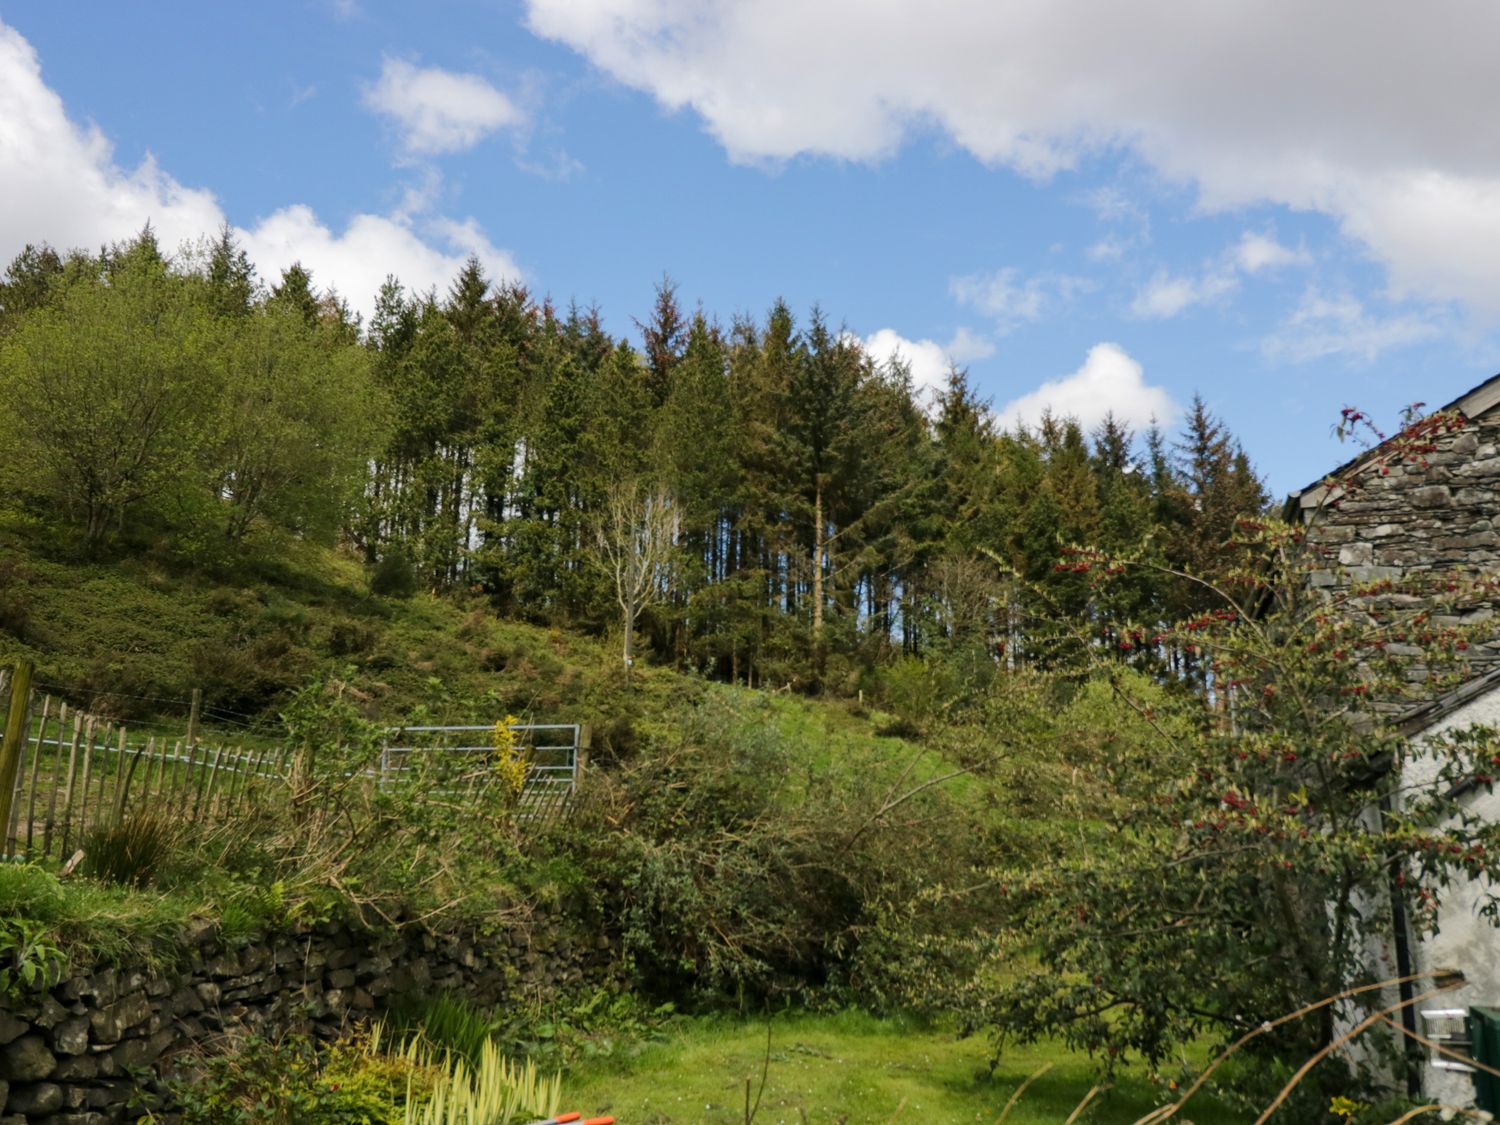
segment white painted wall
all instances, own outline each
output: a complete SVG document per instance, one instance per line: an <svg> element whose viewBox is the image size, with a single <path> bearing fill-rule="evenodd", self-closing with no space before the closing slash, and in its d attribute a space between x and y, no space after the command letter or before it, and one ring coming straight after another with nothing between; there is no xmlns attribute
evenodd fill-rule
<svg viewBox="0 0 1500 1125"><path fill-rule="evenodd" d="M1477 912L1491 888L1486 883L1464 879L1441 891L1437 933L1413 945L1414 971L1426 973L1458 968L1467 980L1463 986L1418 1005L1418 1009L1467 1008L1474 1005L1500 1007L1500 929ZM1482 724L1500 729L1500 687L1472 700L1435 723L1423 736ZM1473 1106L1473 1085L1468 1074L1427 1065L1423 1072L1423 1094L1446 1104ZM1439 765L1433 757L1416 754L1405 764L1405 788L1420 789L1435 777ZM1500 786L1492 793L1478 787L1462 798L1467 808L1489 820L1500 820Z"/></svg>

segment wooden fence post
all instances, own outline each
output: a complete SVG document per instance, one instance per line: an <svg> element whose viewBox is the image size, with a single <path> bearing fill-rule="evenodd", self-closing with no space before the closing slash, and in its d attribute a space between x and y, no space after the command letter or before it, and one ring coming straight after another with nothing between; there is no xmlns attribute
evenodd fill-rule
<svg viewBox="0 0 1500 1125"><path fill-rule="evenodd" d="M186 741L190 750L197 746L199 726L201 715L202 689L192 688L189 720Z"/></svg>
<svg viewBox="0 0 1500 1125"><path fill-rule="evenodd" d="M45 738L49 711L52 700L49 695L44 700L41 720L31 756L30 775L28 781L28 797L26 811L26 853L29 858L32 852L37 790L41 769L42 748ZM58 739L60 745L62 737L62 724L66 718L66 704L60 704ZM17 836L18 842L20 833L18 829Z"/></svg>
<svg viewBox="0 0 1500 1125"><path fill-rule="evenodd" d="M96 734L95 718L91 715L87 719L79 813L79 821L77 841L80 845L85 841L89 822L89 806L92 768ZM66 842L63 851L67 850Z"/></svg>
<svg viewBox="0 0 1500 1125"><path fill-rule="evenodd" d="M62 818L61 846L60 851L66 855L72 817L74 787L76 774L77 758L82 728L82 715L74 714L73 729L69 750ZM52 831L58 793L54 783L48 821L48 832ZM47 846L50 853L50 841Z"/></svg>
<svg viewBox="0 0 1500 1125"><path fill-rule="evenodd" d="M26 738L26 722L29 709L33 668L29 661L18 661L11 682L10 703L3 741L0 745L0 833L4 834L7 856L11 851L11 821L18 774Z"/></svg>

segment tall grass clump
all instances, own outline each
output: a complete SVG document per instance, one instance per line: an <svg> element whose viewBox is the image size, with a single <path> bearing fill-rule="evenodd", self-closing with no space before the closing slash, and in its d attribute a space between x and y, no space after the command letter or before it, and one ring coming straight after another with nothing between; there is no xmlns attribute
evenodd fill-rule
<svg viewBox="0 0 1500 1125"><path fill-rule="evenodd" d="M483 1056L483 1049L494 1035L494 1020L462 998L443 991L426 1003L410 1003L397 1006L394 1023L397 1030L436 1052L461 1059L476 1068Z"/></svg>
<svg viewBox="0 0 1500 1125"><path fill-rule="evenodd" d="M90 832L84 842L83 873L106 882L133 887L142 887L152 883L172 855L180 839L180 829L172 819L145 811L133 813L116 822L104 825Z"/></svg>
<svg viewBox="0 0 1500 1125"><path fill-rule="evenodd" d="M478 1064L473 1066L456 1055L449 1055L428 1101L420 1105L408 1101L403 1125L507 1125L518 1120L552 1117L558 1111L561 1095L560 1075L543 1078L531 1061L515 1062L505 1057L491 1039L482 1045Z"/></svg>

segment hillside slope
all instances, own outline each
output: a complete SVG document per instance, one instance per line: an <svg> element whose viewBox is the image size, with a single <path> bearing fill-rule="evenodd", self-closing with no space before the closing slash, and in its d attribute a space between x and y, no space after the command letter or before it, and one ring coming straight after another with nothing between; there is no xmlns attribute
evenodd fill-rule
<svg viewBox="0 0 1500 1125"><path fill-rule="evenodd" d="M384 597L371 594L367 567L338 551L289 540L279 545L279 558L248 559L236 574L204 574L141 553L86 563L51 551L37 529L12 516L0 524L0 664L21 656L35 662L37 682L74 705L136 724L184 719L193 689L202 690L205 727L275 733L279 710L291 693L316 678L338 681L378 721L492 722L509 713L532 720L590 723L600 752L630 752L640 723L649 725L707 685L697 676L639 662L633 689L626 690L616 641L497 617L484 597L462 593ZM882 735L891 718L848 701L757 691L743 694L762 701L791 740L806 746L809 766L821 766L842 747L858 744L897 760L919 749L907 739ZM938 768L936 760L913 771L919 780Z"/></svg>

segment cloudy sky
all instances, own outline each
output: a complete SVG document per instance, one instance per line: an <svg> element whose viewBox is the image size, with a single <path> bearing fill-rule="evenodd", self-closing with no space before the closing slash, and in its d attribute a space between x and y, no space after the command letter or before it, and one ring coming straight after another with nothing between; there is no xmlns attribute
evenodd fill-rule
<svg viewBox="0 0 1500 1125"><path fill-rule="evenodd" d="M1004 419L1027 420L1049 405L1093 424L1107 409L1136 424L1172 420L1196 390L1231 423L1277 492L1303 484L1343 458L1329 427L1347 403L1389 419L1412 400L1442 404L1500 368L1500 75L1489 56L1500 37L1500 5L1464 0L1425 5L1378 0L1172 2L1051 0L488 0L438 0L426 5L330 0L237 5L0 2L0 260L32 241L93 248L152 223L170 247L232 223L266 278L297 259L361 309L389 271L413 288L444 287L466 255L563 303L599 304L613 333L632 334L663 274L719 318L762 313L778 295L802 311L816 304L882 356L898 349L926 383L959 362Z"/></svg>

